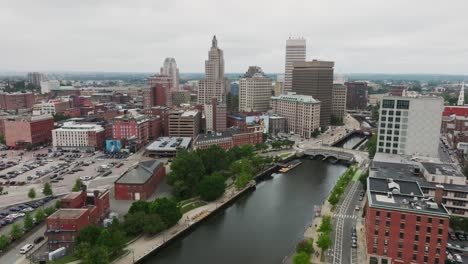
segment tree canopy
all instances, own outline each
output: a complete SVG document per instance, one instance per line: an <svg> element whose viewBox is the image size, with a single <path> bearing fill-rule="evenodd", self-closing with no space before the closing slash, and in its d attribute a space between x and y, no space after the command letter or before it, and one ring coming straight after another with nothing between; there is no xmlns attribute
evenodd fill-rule
<svg viewBox="0 0 468 264"><path fill-rule="evenodd" d="M215 200L221 196L222 196L225 191L226 188L225 181L224 177L217 173L212 174L212 175L204 177L200 182L197 187L197 192L201 197L203 200L207 201L211 201Z"/></svg>

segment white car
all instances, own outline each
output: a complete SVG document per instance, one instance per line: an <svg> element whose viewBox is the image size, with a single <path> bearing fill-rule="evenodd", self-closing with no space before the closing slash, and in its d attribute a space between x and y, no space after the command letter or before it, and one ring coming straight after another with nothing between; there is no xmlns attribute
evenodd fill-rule
<svg viewBox="0 0 468 264"><path fill-rule="evenodd" d="M92 177L88 176L82 176L79 178L83 181L88 181L92 179Z"/></svg>
<svg viewBox="0 0 468 264"><path fill-rule="evenodd" d="M31 212L35 210L34 209L30 207L27 207L21 210L21 211L25 213L27 212Z"/></svg>
<svg viewBox="0 0 468 264"><path fill-rule="evenodd" d="M34 246L33 244L27 244L20 249L20 254L24 254L31 250Z"/></svg>
<svg viewBox="0 0 468 264"><path fill-rule="evenodd" d="M463 261L462 257L458 254L453 254L454 257L457 263L463 263Z"/></svg>

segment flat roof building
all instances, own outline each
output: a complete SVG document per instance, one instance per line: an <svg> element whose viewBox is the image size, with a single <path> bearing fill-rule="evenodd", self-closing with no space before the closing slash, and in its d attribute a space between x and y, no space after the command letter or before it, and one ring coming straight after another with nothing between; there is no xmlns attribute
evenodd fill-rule
<svg viewBox="0 0 468 264"><path fill-rule="evenodd" d="M188 137L161 137L156 140L146 147L146 153L150 156L165 156L172 157L176 155L178 151L187 150L191 146L192 138Z"/></svg>
<svg viewBox="0 0 468 264"><path fill-rule="evenodd" d="M168 127L169 125L168 133L170 137L190 137L195 138L199 134L201 127L201 113L197 110L170 110L168 117Z"/></svg>
<svg viewBox="0 0 468 264"><path fill-rule="evenodd" d="M53 144L54 148L68 149L73 150L90 150L94 151L98 149L103 149L105 144L105 130L102 126L95 124L87 123L65 122L62 127L52 130L52 134Z"/></svg>

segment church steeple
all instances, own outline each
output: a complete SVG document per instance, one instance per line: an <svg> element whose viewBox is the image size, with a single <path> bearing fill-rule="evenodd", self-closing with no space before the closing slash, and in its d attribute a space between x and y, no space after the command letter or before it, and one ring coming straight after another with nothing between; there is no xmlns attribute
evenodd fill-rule
<svg viewBox="0 0 468 264"><path fill-rule="evenodd" d="M217 48L217 40L215 35L214 34L212 41L212 48Z"/></svg>

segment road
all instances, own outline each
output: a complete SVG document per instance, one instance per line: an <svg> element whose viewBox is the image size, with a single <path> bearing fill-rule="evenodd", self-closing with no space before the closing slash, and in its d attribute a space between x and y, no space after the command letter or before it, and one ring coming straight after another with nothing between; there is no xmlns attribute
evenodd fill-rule
<svg viewBox="0 0 468 264"><path fill-rule="evenodd" d="M442 162L453 162L454 160L451 156L449 152L450 150L447 149L443 144L439 142L439 146L438 150L439 158Z"/></svg>
<svg viewBox="0 0 468 264"><path fill-rule="evenodd" d="M46 225L44 223L41 227L34 232L29 235L28 236L23 242L18 244L16 247L12 248L4 255L0 258L0 263L14 263L17 261L21 260L21 258L25 258L23 257L25 256L19 253L20 248L24 246L26 244L33 244L34 239L40 236L43 236L46 229Z"/></svg>

